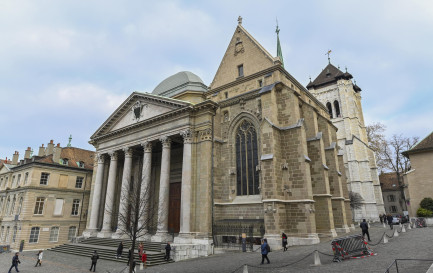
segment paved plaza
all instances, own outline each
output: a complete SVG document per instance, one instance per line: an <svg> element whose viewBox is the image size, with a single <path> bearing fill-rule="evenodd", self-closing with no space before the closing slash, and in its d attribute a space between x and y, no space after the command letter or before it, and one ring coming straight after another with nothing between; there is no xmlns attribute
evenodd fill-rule
<svg viewBox="0 0 433 273"><path fill-rule="evenodd" d="M242 273L244 264L249 265L248 272L371 272L378 272L383 273L388 266L397 258L433 259L433 228L411 229L404 233L400 233L399 237L390 239L388 244L381 243L371 247L377 255L368 258L346 260L340 263L332 263L332 257L320 254L322 265L317 267L311 266L313 262L313 255L309 255L315 250L331 255L332 251L329 240L313 246L304 246L290 247L287 252L277 251L269 253L271 264L259 265L261 258L260 253L235 253L215 255L208 257L151 267L139 272L155 273L164 272L186 272L190 273L207 272ZM88 258L49 251L45 251L42 268L35 268L36 258L36 252L24 252L21 256L20 272L40 272L47 273L62 272L66 273L79 272L89 272L90 262L90 257ZM401 261L398 265L400 273L425 273L433 262L406 261ZM99 260L96 272L113 273L121 272L125 268L125 264L103 260ZM373 244L378 242L385 230L389 236L394 232L377 225L371 228L371 238ZM3 267L2 272L7 272L13 254L0 254L0 263ZM285 266L299 260L306 256L306 258L298 263L289 266ZM396 272L395 267L389 272Z"/></svg>

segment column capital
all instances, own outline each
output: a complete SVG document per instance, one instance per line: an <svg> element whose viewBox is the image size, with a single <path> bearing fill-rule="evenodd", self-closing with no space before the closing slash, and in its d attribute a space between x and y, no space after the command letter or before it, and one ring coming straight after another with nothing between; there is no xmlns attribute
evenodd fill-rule
<svg viewBox="0 0 433 273"><path fill-rule="evenodd" d="M97 155L97 160L98 164L104 164L105 160L105 154L99 153Z"/></svg>
<svg viewBox="0 0 433 273"><path fill-rule="evenodd" d="M127 147L128 148L124 148L123 150L125 154L125 157L132 157L133 155L133 150L131 148Z"/></svg>
<svg viewBox="0 0 433 273"><path fill-rule="evenodd" d="M116 151L111 151L108 153L111 158L111 161L117 161L118 157L118 152Z"/></svg>
<svg viewBox="0 0 433 273"><path fill-rule="evenodd" d="M191 129L187 129L182 131L181 130L180 134L183 138L184 139L184 143L190 144L192 141L193 137L193 133Z"/></svg>
<svg viewBox="0 0 433 273"><path fill-rule="evenodd" d="M143 148L145 153L149 153L152 152L152 143L148 141L144 141L146 142L142 142L141 145Z"/></svg>
<svg viewBox="0 0 433 273"><path fill-rule="evenodd" d="M158 139L162 142L163 149L164 148L170 148L171 146L171 139L167 136L163 136Z"/></svg>

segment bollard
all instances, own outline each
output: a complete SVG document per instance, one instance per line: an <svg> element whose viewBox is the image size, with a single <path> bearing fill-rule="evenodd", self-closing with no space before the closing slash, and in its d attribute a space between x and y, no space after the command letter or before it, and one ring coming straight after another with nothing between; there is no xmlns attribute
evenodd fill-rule
<svg viewBox="0 0 433 273"><path fill-rule="evenodd" d="M140 263L140 271L144 270L143 269L143 263Z"/></svg>
<svg viewBox="0 0 433 273"><path fill-rule="evenodd" d="M248 268L246 264L245 264L243 269L243 273L248 273Z"/></svg>
<svg viewBox="0 0 433 273"><path fill-rule="evenodd" d="M314 253L314 264L310 266L318 266L322 265L321 262L318 250L315 250Z"/></svg>
<svg viewBox="0 0 433 273"><path fill-rule="evenodd" d="M398 236L397 226L394 230L394 237L398 237L399 235Z"/></svg>
<svg viewBox="0 0 433 273"><path fill-rule="evenodd" d="M386 233L383 238L383 242L384 244L388 243L388 239L386 235Z"/></svg>
<svg viewBox="0 0 433 273"><path fill-rule="evenodd" d="M383 222L383 227L386 228L386 224L384 223Z"/></svg>
<svg viewBox="0 0 433 273"><path fill-rule="evenodd" d="M408 230L412 229L411 224L409 221L408 226Z"/></svg>
<svg viewBox="0 0 433 273"><path fill-rule="evenodd" d="M406 232L405 225L402 225L402 232Z"/></svg>
<svg viewBox="0 0 433 273"><path fill-rule="evenodd" d="M399 223L399 227L403 226L401 225L403 224Z"/></svg>

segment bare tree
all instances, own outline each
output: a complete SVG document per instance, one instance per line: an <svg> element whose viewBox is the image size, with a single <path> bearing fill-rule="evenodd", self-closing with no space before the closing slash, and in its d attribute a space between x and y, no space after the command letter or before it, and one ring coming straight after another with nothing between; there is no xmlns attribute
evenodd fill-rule
<svg viewBox="0 0 433 273"><path fill-rule="evenodd" d="M349 194L350 204L350 208L351 206L352 210L356 209L360 209L364 200L360 194L359 193L350 191Z"/></svg>
<svg viewBox="0 0 433 273"><path fill-rule="evenodd" d="M130 239L132 243L131 249L132 253L129 258L129 272L131 273L133 270L134 252L136 248L136 244L137 240L149 234L149 228L153 231L158 224L159 218L158 215L158 204L150 199L150 183L143 183L144 178L140 183L135 183L134 187L129 187L130 183L126 183L126 186L122 185L122 193L120 197L120 201L118 217L118 225L116 233L120 235L124 235ZM141 184L141 188L135 185Z"/></svg>
<svg viewBox="0 0 433 273"><path fill-rule="evenodd" d="M386 129L385 125L379 122L366 126L367 138L368 138L369 146L373 151L375 155L376 160L376 164L380 173L385 172L390 169L389 163L384 157L383 150L387 143L384 133Z"/></svg>

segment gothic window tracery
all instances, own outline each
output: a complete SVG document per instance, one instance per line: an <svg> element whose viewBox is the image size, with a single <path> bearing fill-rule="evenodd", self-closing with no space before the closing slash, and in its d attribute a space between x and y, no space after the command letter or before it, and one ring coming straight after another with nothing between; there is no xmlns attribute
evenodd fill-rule
<svg viewBox="0 0 433 273"><path fill-rule="evenodd" d="M340 117L341 116L340 111L339 103L336 99L334 102L334 106L336 113L336 117Z"/></svg>
<svg viewBox="0 0 433 273"><path fill-rule="evenodd" d="M258 165L258 145L256 129L254 127L248 120L243 120L236 132L236 155L237 195L254 195L259 194L259 174L255 167Z"/></svg>

